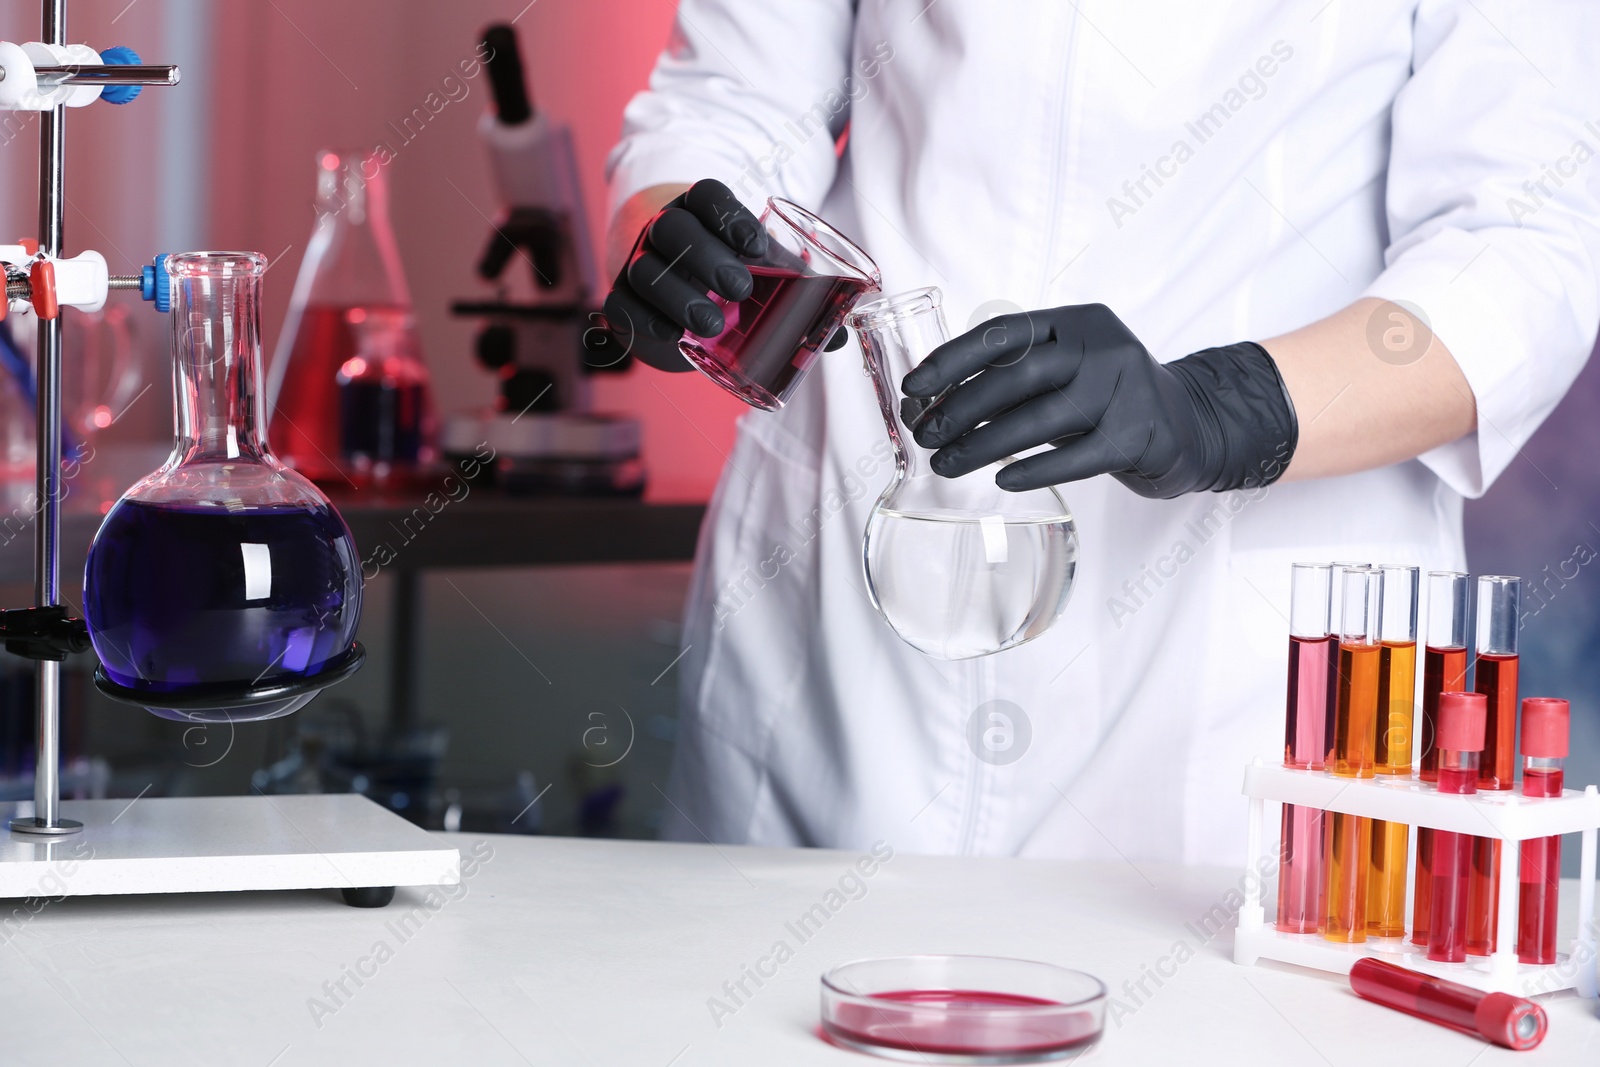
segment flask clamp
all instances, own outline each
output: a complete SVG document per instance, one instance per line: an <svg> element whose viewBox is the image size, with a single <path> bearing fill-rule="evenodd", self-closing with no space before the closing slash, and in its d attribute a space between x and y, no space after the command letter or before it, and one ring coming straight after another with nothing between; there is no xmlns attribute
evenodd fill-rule
<svg viewBox="0 0 1600 1067"><path fill-rule="evenodd" d="M91 645L86 623L80 618L68 616L64 605L0 610L0 636L7 652L20 657L35 660L62 661L67 655L88 652Z"/></svg>
<svg viewBox="0 0 1600 1067"><path fill-rule="evenodd" d="M31 309L42 320L54 320L63 306L93 313L104 307L109 292L115 290L135 290L160 313L170 310L170 282L164 269L165 253L159 254L136 275L111 275L104 258L99 252L88 251L71 258L53 257L38 251L36 242L23 240L11 245L0 245L0 264L4 267L6 300L0 303L0 321L10 312Z"/></svg>

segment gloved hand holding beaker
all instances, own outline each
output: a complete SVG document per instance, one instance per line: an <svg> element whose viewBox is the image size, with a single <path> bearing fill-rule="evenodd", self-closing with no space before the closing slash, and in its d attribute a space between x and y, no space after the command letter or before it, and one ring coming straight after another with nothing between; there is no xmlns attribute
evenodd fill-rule
<svg viewBox="0 0 1600 1067"><path fill-rule="evenodd" d="M943 344L901 382L908 406L939 398L915 421L914 438L920 446L939 449L930 462L937 473L954 478L1003 458L1048 444L1055 447L1008 464L995 477L1000 488L1021 491L1108 473L1140 496L1167 499L1191 492L1261 486L1277 481L1287 467L1299 438L1295 411L1273 358L1252 341L1206 349L1167 364L1160 363L1107 306L1092 304L1001 316Z"/></svg>
<svg viewBox="0 0 1600 1067"><path fill-rule="evenodd" d="M685 330L706 337L718 335L724 327L724 314L707 295L708 289L733 302L751 295L752 275L739 256L758 257L767 251L768 238L759 221L720 180L704 179L668 203L645 225L603 305L607 322L622 347L651 366L672 372L693 370L676 345Z"/></svg>

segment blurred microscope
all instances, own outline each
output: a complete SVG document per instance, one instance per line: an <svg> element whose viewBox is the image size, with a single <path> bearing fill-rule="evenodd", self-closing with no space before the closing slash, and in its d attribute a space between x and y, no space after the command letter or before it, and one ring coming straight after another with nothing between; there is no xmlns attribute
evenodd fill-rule
<svg viewBox="0 0 1600 1067"><path fill-rule="evenodd" d="M479 122L503 208L475 270L481 281L494 288L493 297L456 301L452 313L483 321L475 346L477 360L496 377L497 393L493 408L445 419L440 448L447 458L469 458L487 442L498 458L495 477L513 494L638 495L645 485L638 419L592 411L592 376L628 370L632 359L586 341L602 336L595 304L595 263L584 210L570 129L536 110L528 90L516 34L510 25L493 25L483 35L494 104Z"/></svg>

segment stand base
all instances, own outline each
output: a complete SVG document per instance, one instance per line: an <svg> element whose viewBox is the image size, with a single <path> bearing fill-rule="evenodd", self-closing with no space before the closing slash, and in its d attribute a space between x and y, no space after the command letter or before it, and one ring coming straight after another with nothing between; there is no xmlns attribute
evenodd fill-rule
<svg viewBox="0 0 1600 1067"><path fill-rule="evenodd" d="M1428 960L1425 948L1397 938L1370 938L1364 943L1341 943L1329 941L1319 934L1284 933L1269 923L1253 928L1242 927L1234 932L1234 962L1249 966L1263 958L1347 975L1357 960L1369 957L1486 991L1531 997L1571 988L1581 989L1584 965L1566 954L1559 954L1554 965L1527 965L1516 962L1514 954L1508 960L1471 956L1463 963L1440 963ZM1592 956L1586 966L1594 968Z"/></svg>
<svg viewBox="0 0 1600 1067"><path fill-rule="evenodd" d="M32 815L19 815L9 819L8 826L13 832L42 837L60 837L78 833L83 829L83 823L72 819L60 818L53 824L46 824Z"/></svg>
<svg viewBox="0 0 1600 1067"><path fill-rule="evenodd" d="M62 812L82 822L83 832L59 839L15 832L0 842L0 898L55 898L71 896L339 888L352 906L377 907L389 902L396 886L446 885L459 883L459 854L419 828L359 794L163 798L63 801ZM0 804L0 818L32 819L33 803Z"/></svg>

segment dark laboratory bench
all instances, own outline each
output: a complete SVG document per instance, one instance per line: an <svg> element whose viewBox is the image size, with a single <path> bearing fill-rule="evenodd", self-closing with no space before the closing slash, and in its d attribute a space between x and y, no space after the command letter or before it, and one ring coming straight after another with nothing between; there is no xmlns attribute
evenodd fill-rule
<svg viewBox="0 0 1600 1067"><path fill-rule="evenodd" d="M571 564L673 562L692 560L704 504L652 504L633 499L565 497L516 497L485 487L476 487L461 500L414 495L330 494L352 531L367 579L385 573L395 581L390 633L392 641L389 722L392 731L400 735L418 723L417 666L421 658L421 573L434 568L512 567ZM77 596L89 544L101 521L100 502L114 494L102 490L71 495L62 522L61 586L68 597ZM11 502L0 513L0 585L31 587L33 580L33 522Z"/></svg>
<svg viewBox="0 0 1600 1067"><path fill-rule="evenodd" d="M692 559L704 507L700 504L651 504L629 499L512 497L489 489L476 489L460 502L435 497L431 511L422 497L335 495L333 500L351 528L368 577L377 569L418 570L438 568L535 566L557 564L686 561ZM34 525L25 512L0 517L0 585L32 586ZM70 501L62 522L61 572L65 589L75 589L80 583L87 548L102 518L97 509L77 508Z"/></svg>

